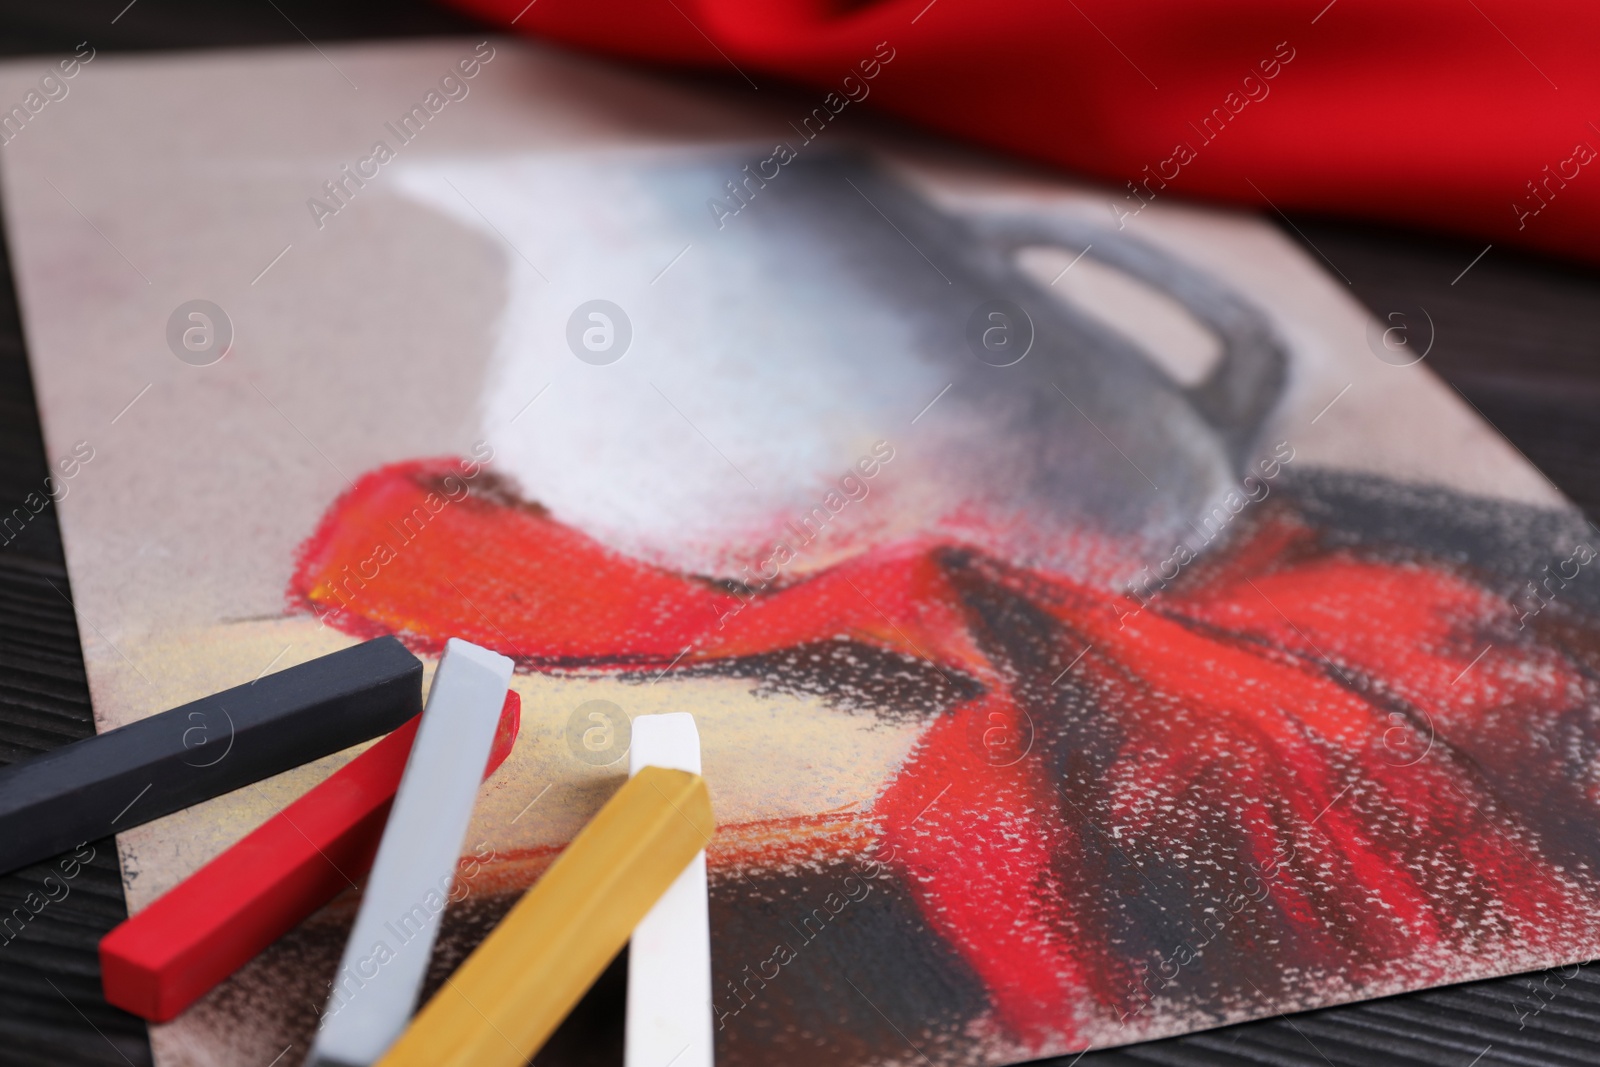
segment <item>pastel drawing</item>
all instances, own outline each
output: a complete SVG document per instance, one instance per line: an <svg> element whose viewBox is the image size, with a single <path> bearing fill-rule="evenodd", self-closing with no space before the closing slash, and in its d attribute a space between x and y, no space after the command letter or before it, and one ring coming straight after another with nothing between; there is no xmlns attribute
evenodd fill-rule
<svg viewBox="0 0 1600 1067"><path fill-rule="evenodd" d="M572 219L507 224L517 245L541 251L545 288L510 257L511 297L483 406L486 446L470 457L418 458L371 469L335 500L302 548L289 603L353 635L394 634L423 654L458 636L515 658L519 671L667 686L698 677L747 682L750 708L778 693L804 693L837 710L916 728L915 742L862 808L737 827L709 852L719 1062L733 1064L1011 1062L1451 980L1466 955L1503 969L1547 964L1595 934L1600 842L1591 759L1600 735L1600 604L1575 577L1594 554L1571 514L1297 462L1294 444L1266 433L1293 357L1264 314L1199 268L1103 226L1019 214L959 215L860 156L797 159L706 248L694 247L655 283L649 275L682 247L705 175L740 172L725 156L525 164L456 176L496 219L517 218L517 197L571 195ZM1014 266L1017 250L1042 243L1084 252L1168 296L1218 338L1217 361L1195 384L1176 382L1123 336L1052 298ZM591 366L564 349L564 310L599 295L631 310L635 346L613 366ZM984 359L967 344L968 313L988 299L1025 308L1035 340L1019 362ZM1555 563L1532 610L1515 598L1541 563ZM438 182L421 170L406 180L425 199Z"/></svg>

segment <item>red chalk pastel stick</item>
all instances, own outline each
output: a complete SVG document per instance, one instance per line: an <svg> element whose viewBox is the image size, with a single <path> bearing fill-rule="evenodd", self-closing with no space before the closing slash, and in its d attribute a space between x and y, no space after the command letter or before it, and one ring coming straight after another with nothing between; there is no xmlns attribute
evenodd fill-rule
<svg viewBox="0 0 1600 1067"><path fill-rule="evenodd" d="M370 870L421 717L414 717L101 940L99 951L105 997L108 1002L153 1022L168 1021ZM520 727L520 701L514 689L507 693L485 773L487 779L509 755Z"/></svg>

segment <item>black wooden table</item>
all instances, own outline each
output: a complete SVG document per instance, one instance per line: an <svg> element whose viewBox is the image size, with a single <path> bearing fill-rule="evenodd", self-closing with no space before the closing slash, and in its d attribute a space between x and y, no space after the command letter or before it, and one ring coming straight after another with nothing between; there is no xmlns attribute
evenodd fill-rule
<svg viewBox="0 0 1600 1067"><path fill-rule="evenodd" d="M1427 362L1592 517L1600 514L1600 272L1492 248L1474 263L1484 244L1365 228L1332 219L1274 218L1379 317L1426 308L1437 334ZM1136 1064L1183 1065L1268 1064L1282 1067L1576 1065L1600 1064L1600 964L1429 991L1254 1023L1060 1061L1090 1067ZM96 943L125 913L113 840L94 842L95 858L73 882L69 897L52 904L10 941L0 931L0 1065L141 1065L152 1062L143 1022L107 1005L100 995ZM421 2L398 2L367 10L356 4L281 0L215 8L192 0L97 0L74 5L0 3L0 55L67 54L86 38L100 52L474 33L479 24ZM48 507L0 552L0 764L92 734L93 722L56 517ZM43 483L47 470L8 262L0 255L0 513L7 513ZM9 914L52 868L43 864L0 878L0 917ZM586 1019L620 1021L617 983L607 982L583 1008Z"/></svg>

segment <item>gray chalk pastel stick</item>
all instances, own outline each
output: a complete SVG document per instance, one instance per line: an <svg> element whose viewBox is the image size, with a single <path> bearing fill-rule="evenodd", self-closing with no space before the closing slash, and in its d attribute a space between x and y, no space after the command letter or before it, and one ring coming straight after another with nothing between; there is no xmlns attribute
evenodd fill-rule
<svg viewBox="0 0 1600 1067"><path fill-rule="evenodd" d="M377 1061L403 1032L415 1008L444 906L451 894L455 872L513 668L512 660L457 638L450 640L435 674L424 711L308 1063L314 1067L365 1067Z"/></svg>
<svg viewBox="0 0 1600 1067"><path fill-rule="evenodd" d="M0 874L118 831L122 831L392 731L421 710L422 663L392 637L383 637L319 658L0 769Z"/></svg>

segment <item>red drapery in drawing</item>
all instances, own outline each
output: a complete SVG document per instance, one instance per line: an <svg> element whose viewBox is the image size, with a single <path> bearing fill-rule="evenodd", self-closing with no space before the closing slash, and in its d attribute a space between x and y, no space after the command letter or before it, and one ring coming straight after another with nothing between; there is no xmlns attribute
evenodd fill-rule
<svg viewBox="0 0 1600 1067"><path fill-rule="evenodd" d="M1024 1047L1057 1044L1090 1019L1138 1019L1203 954L1210 983L1185 982L1181 995L1215 1003L1253 987L1272 997L1294 976L1335 978L1349 989L1400 969L1409 985L1447 979L1448 956L1497 937L1536 951L1579 926L1594 895L1594 776L1596 636L1546 613L1524 629L1506 603L1457 567L1424 559L1387 561L1319 543L1316 528L1284 503L1269 505L1225 550L1195 565L1148 605L941 541L890 544L747 599L711 581L629 560L494 486L467 491L448 460L393 465L367 475L335 503L303 551L290 600L353 634L394 633L426 652L457 635L517 657L524 666L589 673L709 670L744 658L843 640L932 664L963 694L931 719L914 752L879 794L870 813L927 922L983 980L991 1021Z"/></svg>

